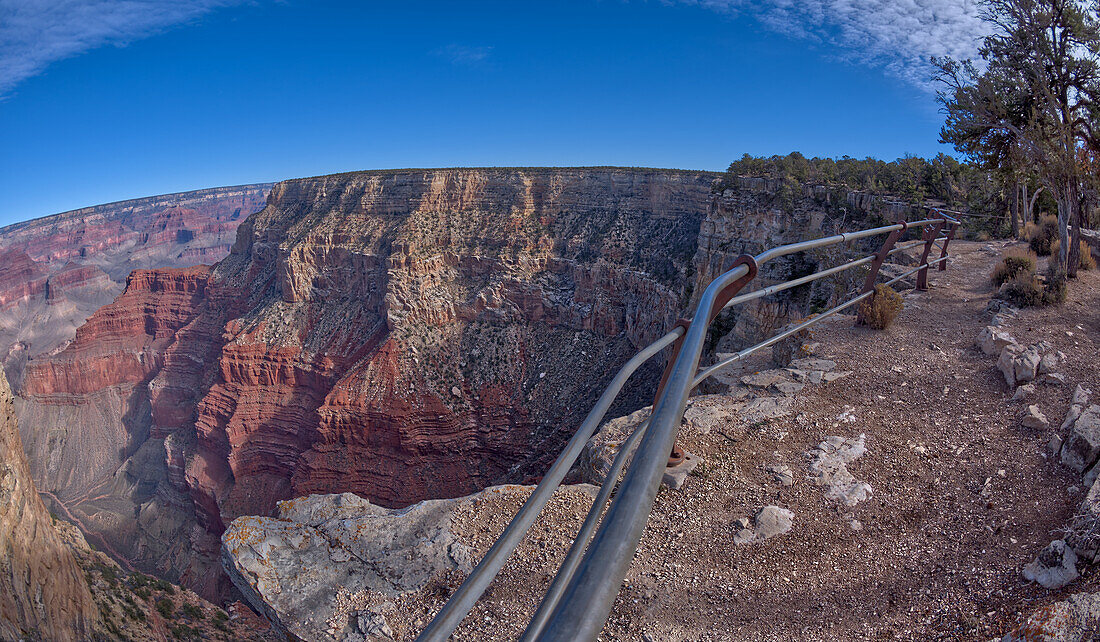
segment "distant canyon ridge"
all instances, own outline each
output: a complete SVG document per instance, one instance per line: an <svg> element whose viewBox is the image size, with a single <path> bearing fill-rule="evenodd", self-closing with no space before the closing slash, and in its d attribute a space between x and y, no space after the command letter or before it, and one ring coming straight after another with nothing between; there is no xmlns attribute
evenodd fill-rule
<svg viewBox="0 0 1100 642"><path fill-rule="evenodd" d="M32 477L56 514L79 524L92 541L133 567L179 582L216 601L234 590L219 567L219 537L229 520L242 515L270 513L276 501L312 493L353 492L384 506L402 506L427 498L461 496L495 483L538 477L620 365L689 310L705 285L738 255L852 226L854 219L882 215L881 204L858 194L834 194L808 188L799 203L780 205L764 181L743 180L737 189L716 190L719 173L622 167L368 171L144 199L32 221L0 230L0 336ZM803 291L761 300L721 319L712 346L745 342L843 294L845 283L825 281ZM661 363L640 371L609 417L647 405ZM800 256L770 263L760 283L801 273L832 257Z"/></svg>

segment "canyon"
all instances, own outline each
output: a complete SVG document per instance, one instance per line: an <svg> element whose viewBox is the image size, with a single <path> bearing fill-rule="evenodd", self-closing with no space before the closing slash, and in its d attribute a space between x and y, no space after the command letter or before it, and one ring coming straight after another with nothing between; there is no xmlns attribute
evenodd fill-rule
<svg viewBox="0 0 1100 642"><path fill-rule="evenodd" d="M707 282L735 256L893 214L865 195L807 189L795 206L782 206L765 183L749 181L717 191L718 173L624 167L369 171L286 181L273 185L264 208L237 224L235 242L217 265L133 270L118 298L94 312L67 342L24 362L18 407L31 470L40 492L93 541L125 564L176 581L215 601L236 595L218 561L221 533L236 516L272 514L278 501L315 493L352 492L382 507L402 507L424 499L460 497L495 484L535 479L552 459L618 366L689 310ZM712 348L721 350L775 329L842 294L852 283L826 279L809 288L759 301L719 319ZM626 414L647 404L660 372L659 363L639 372L611 413ZM758 283L790 277L834 257L810 255L773 262Z"/></svg>
<svg viewBox="0 0 1100 642"><path fill-rule="evenodd" d="M245 217L263 207L270 183L202 190L129 200L69 211L0 228L0 357L12 388L18 393L27 360L59 349L73 339L76 329L97 309L114 300L123 289L127 275L135 269L213 264L228 253L237 226Z"/></svg>

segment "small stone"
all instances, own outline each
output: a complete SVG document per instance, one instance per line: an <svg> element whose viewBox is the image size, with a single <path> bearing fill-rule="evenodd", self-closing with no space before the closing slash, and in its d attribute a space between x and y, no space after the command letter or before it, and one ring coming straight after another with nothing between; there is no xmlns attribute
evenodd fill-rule
<svg viewBox="0 0 1100 642"><path fill-rule="evenodd" d="M835 369L836 365L834 361L818 358L806 358L795 360L791 362L790 366L796 369L809 370L830 371Z"/></svg>
<svg viewBox="0 0 1100 642"><path fill-rule="evenodd" d="M452 386L451 391L452 395L453 395L457 397L461 397L462 393L460 389L456 386Z"/></svg>
<svg viewBox="0 0 1100 642"><path fill-rule="evenodd" d="M1027 400L1035 394L1037 389L1034 384L1024 384L1017 388L1011 399L1012 402L1019 402Z"/></svg>
<svg viewBox="0 0 1100 642"><path fill-rule="evenodd" d="M828 372L824 373L823 377L825 382L832 382L839 379L846 377L852 374L852 371L842 371L838 372Z"/></svg>
<svg viewBox="0 0 1100 642"><path fill-rule="evenodd" d="M854 519L850 521L850 528L854 531L860 531L864 528L860 520Z"/></svg>
<svg viewBox="0 0 1100 642"><path fill-rule="evenodd" d="M1035 429L1044 429L1049 428L1049 422L1036 405L1030 405L1020 423L1025 427Z"/></svg>
<svg viewBox="0 0 1100 642"><path fill-rule="evenodd" d="M787 396L794 395L804 389L806 384L788 381L783 381L774 385L775 390L780 393Z"/></svg>
<svg viewBox="0 0 1100 642"><path fill-rule="evenodd" d="M754 531L758 540L766 540L788 532L792 528L794 515L792 511L775 506L768 506L761 509L753 518Z"/></svg>
<svg viewBox="0 0 1100 642"><path fill-rule="evenodd" d="M1038 365L1037 373L1041 375L1051 373L1056 371L1060 363L1060 360L1057 353L1053 352L1048 352L1043 354Z"/></svg>
<svg viewBox="0 0 1100 642"><path fill-rule="evenodd" d="M1055 589L1063 587L1078 577L1076 566L1077 556L1064 540L1055 540L1040 552L1035 560L1024 567L1022 573L1025 579L1036 582L1048 589Z"/></svg>
<svg viewBox="0 0 1100 642"><path fill-rule="evenodd" d="M1038 376L1037 381L1042 384L1047 385L1062 385L1066 384L1065 377L1062 373L1053 372L1055 373L1047 373Z"/></svg>
<svg viewBox="0 0 1100 642"><path fill-rule="evenodd" d="M1078 405L1083 406L1088 404L1092 390L1085 388L1080 384L1078 384L1074 391L1071 403L1074 405Z"/></svg>
<svg viewBox="0 0 1100 642"><path fill-rule="evenodd" d="M1049 452L1051 456L1057 456L1061 449L1063 444L1063 438L1058 434L1053 434L1049 440L1047 446Z"/></svg>
<svg viewBox="0 0 1100 642"><path fill-rule="evenodd" d="M774 464L766 467L766 471L771 473L774 481L785 487L789 487L793 485L794 480L794 476L793 472L789 466L782 464Z"/></svg>
<svg viewBox="0 0 1100 642"><path fill-rule="evenodd" d="M1091 405L1080 414L1073 423L1066 442L1061 451L1061 459L1062 463L1081 473L1094 464L1100 454L1100 405Z"/></svg>

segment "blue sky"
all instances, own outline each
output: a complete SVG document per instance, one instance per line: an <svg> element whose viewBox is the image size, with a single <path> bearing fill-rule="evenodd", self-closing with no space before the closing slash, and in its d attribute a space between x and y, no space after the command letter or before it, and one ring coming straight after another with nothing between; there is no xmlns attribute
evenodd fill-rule
<svg viewBox="0 0 1100 642"><path fill-rule="evenodd" d="M936 142L941 121L928 80L928 54L972 55L980 25L968 0L651 0L584 0L553 2L373 2L186 0L0 0L0 225L97 203L176 191L372 168L458 166L570 165L631 165L721 170L744 152L894 158L907 153L929 156L948 149Z"/></svg>

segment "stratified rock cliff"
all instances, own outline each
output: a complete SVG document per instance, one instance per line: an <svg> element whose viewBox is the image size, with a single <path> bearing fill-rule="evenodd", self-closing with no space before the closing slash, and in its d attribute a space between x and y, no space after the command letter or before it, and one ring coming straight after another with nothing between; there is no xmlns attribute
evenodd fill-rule
<svg viewBox="0 0 1100 642"><path fill-rule="evenodd" d="M135 269L213 264L228 253L237 225L250 214L262 208L271 184L263 184L210 189L131 200L75 210L0 228L0 357L13 388L19 392L26 360L61 348L74 337L75 331L96 309L112 301L122 291L127 275Z"/></svg>
<svg viewBox="0 0 1100 642"><path fill-rule="evenodd" d="M53 526L52 519L35 490L23 451L12 403L13 398L5 378L0 375L0 640L42 639L62 642L89 639L96 623L96 609L82 572L69 549Z"/></svg>
<svg viewBox="0 0 1100 642"><path fill-rule="evenodd" d="M312 492L355 492L383 506L401 506L427 498L463 496L493 483L536 475L584 414L605 382L638 347L664 332L682 309L699 227L709 205L713 173L657 170L607 169L493 169L368 172L290 181L276 185L265 209L242 224L231 253L211 274L198 270L135 272L120 299L96 312L65 350L29 362L24 389L25 440L43 489L58 501L104 548L140 567L180 581L213 598L229 587L217 568L219 537L230 518L272 512L276 501ZM644 405L646 394L634 393L621 406ZM657 365L639 376L654 379Z"/></svg>

